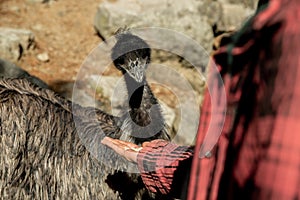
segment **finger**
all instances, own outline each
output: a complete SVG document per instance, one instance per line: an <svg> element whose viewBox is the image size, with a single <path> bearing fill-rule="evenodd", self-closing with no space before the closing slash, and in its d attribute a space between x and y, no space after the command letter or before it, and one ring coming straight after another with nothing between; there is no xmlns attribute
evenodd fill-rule
<svg viewBox="0 0 300 200"><path fill-rule="evenodd" d="M141 150L141 147L133 143L131 143L129 142L116 139L108 138L104 138L102 143L104 144L111 143L115 144L116 145L121 147L125 147L125 146L130 148L131 149L135 151L137 151Z"/></svg>
<svg viewBox="0 0 300 200"><path fill-rule="evenodd" d="M138 148L139 146L133 143L125 141L115 139L114 142L120 144L125 145L123 146L127 146L131 148Z"/></svg>
<svg viewBox="0 0 300 200"><path fill-rule="evenodd" d="M134 151L130 149L129 150L125 150L124 153L124 157L129 161L137 163L135 162L137 162L137 158L138 152Z"/></svg>
<svg viewBox="0 0 300 200"><path fill-rule="evenodd" d="M133 143L125 141L119 140L114 140L119 144L117 145L124 146L126 149L126 147L132 150L137 152L141 150L143 148Z"/></svg>
<svg viewBox="0 0 300 200"><path fill-rule="evenodd" d="M112 138L106 137L103 138L105 139L102 139L101 143L110 147L114 146L113 145L114 143L115 145L115 143Z"/></svg>
<svg viewBox="0 0 300 200"><path fill-rule="evenodd" d="M123 146L118 145L113 139L106 137L100 142L103 144L111 148L118 153L121 154L122 150L123 150Z"/></svg>
<svg viewBox="0 0 300 200"><path fill-rule="evenodd" d="M136 149L136 146L140 148L142 148L136 145L134 145L134 147L132 147L129 145L127 145L129 143L120 142L120 140L114 139L107 137L106 137L100 142L105 145L106 145L115 151L115 152L124 157L128 160L132 162L137 162L137 157L138 151L141 149ZM130 144L132 144L131 142ZM125 143L126 145L124 145Z"/></svg>
<svg viewBox="0 0 300 200"><path fill-rule="evenodd" d="M151 143L149 142L144 142L142 145L142 147L146 147Z"/></svg>
<svg viewBox="0 0 300 200"><path fill-rule="evenodd" d="M114 139L109 137L105 137L102 141L108 142L110 143L117 144L115 145L119 144L119 141L121 140Z"/></svg>

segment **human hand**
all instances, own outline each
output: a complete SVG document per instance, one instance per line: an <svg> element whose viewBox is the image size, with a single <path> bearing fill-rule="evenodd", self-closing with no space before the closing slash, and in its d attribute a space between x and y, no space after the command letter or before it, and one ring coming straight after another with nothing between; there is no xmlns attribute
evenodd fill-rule
<svg viewBox="0 0 300 200"><path fill-rule="evenodd" d="M114 150L114 151L128 160L128 161L136 163L137 162L137 158L138 152L143 148L135 144L128 142L116 139L113 139L109 137L104 137L104 139L100 142L103 144L109 147Z"/></svg>

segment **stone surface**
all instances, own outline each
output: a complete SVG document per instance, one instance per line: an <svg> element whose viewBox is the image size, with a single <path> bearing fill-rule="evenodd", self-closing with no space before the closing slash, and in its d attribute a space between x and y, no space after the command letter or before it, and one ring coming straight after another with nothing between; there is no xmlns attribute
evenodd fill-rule
<svg viewBox="0 0 300 200"><path fill-rule="evenodd" d="M152 30L150 31L153 36L149 37L150 33L142 33L138 30L133 30L133 34L137 32L143 38L154 43L149 45L158 49L166 49L170 52L183 58L189 57L193 64L202 68L205 68L207 64L207 58L212 49L214 36L213 27L217 27L216 31L225 31L234 30L240 26L254 11L253 5L234 2L227 0L212 1L210 0L192 0L187 2L180 0L146 0L142 1L136 0L119 0L117 1L104 1L99 6L94 21L95 28L100 35L107 39L111 37L118 28L123 27L137 28L154 27L165 28L182 33L196 41L197 45L193 42L190 42L178 34L174 34L159 30L156 32ZM162 56L174 60L176 56L171 57L164 53L157 53L153 51L153 59L163 60ZM207 53L203 53L197 46L202 46ZM183 63L184 67L188 63ZM154 42L157 40L158 44Z"/></svg>
<svg viewBox="0 0 300 200"><path fill-rule="evenodd" d="M15 61L21 58L22 54L29 49L34 46L34 35L31 31L23 29L1 28L0 26L0 58L2 58L10 60Z"/></svg>
<svg viewBox="0 0 300 200"><path fill-rule="evenodd" d="M161 105L162 113L163 115L166 123L170 129L170 130L174 130L174 125L176 117L175 110L170 107L165 103L163 101L159 101L160 107Z"/></svg>
<svg viewBox="0 0 300 200"><path fill-rule="evenodd" d="M242 5L243 7L248 8L255 9L257 5L258 0L217 0L222 3L238 4Z"/></svg>
<svg viewBox="0 0 300 200"><path fill-rule="evenodd" d="M195 140L197 135L197 131L199 123L199 115L200 111L199 110L199 106L192 105L188 102L187 102L183 105L181 105L181 112L177 112L176 114L176 118L175 120L173 129L176 131L176 135L173 140L176 143L181 145L185 145L189 146L194 145ZM183 107L184 111L182 109Z"/></svg>
<svg viewBox="0 0 300 200"><path fill-rule="evenodd" d="M25 78L37 85L44 88L48 88L47 84L43 82L43 81L36 77L31 75L24 70L12 63L6 60L0 59L0 77L1 79L6 78Z"/></svg>
<svg viewBox="0 0 300 200"><path fill-rule="evenodd" d="M76 90L74 90L74 82L63 82L56 85L56 92L60 93L59 94L75 103L76 103L84 107L94 107L98 108L102 106L102 103L95 99L94 96L90 95L84 88L76 88Z"/></svg>
<svg viewBox="0 0 300 200"><path fill-rule="evenodd" d="M4 35L0 33L0 57L6 59L10 60L15 61L21 58L22 53L18 37L17 37L13 35Z"/></svg>
<svg viewBox="0 0 300 200"><path fill-rule="evenodd" d="M99 93L109 100L111 108L108 109L111 110L112 114L116 115L120 114L120 113L126 104L127 95L126 94L126 89L124 80L119 77L113 76L104 76L92 75L88 78L89 80L89 84L91 89L97 93Z"/></svg>
<svg viewBox="0 0 300 200"><path fill-rule="evenodd" d="M207 20L208 23L212 26L221 20L223 16L221 15L223 14L222 9L222 5L221 3L217 1L205 0L200 0L202 1L198 1L198 9L199 15L200 15Z"/></svg>
<svg viewBox="0 0 300 200"><path fill-rule="evenodd" d="M254 10L250 8L246 8L241 4L233 4L226 3L222 4L222 18L216 23L217 25L218 30L225 31L237 30L254 12Z"/></svg>
<svg viewBox="0 0 300 200"><path fill-rule="evenodd" d="M98 6L98 8L94 23L96 30L106 38L110 37L118 28L126 26L133 27L155 27L168 28L185 34L191 37L204 46L205 49L210 50L211 48L210 42L213 38L213 34L210 26L205 17L201 16L198 8L201 4L197 1L189 1L189 3L179 0L172 1L170 0L144 0L146 1L133 0L129 1L125 0L121 0L113 2L105 1Z"/></svg>
<svg viewBox="0 0 300 200"><path fill-rule="evenodd" d="M42 53L37 55L37 59L42 62L48 62L50 60L49 57L48 53L46 52Z"/></svg>

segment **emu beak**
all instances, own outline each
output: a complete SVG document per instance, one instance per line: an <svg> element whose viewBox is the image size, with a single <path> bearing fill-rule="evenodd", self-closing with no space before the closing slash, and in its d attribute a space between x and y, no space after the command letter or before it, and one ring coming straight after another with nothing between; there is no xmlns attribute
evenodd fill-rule
<svg viewBox="0 0 300 200"><path fill-rule="evenodd" d="M147 66L146 62L140 61L142 62L138 61L135 61L130 63L130 67L128 71L129 75L136 81L139 83L140 83L144 80L146 67Z"/></svg>
<svg viewBox="0 0 300 200"><path fill-rule="evenodd" d="M133 69L129 70L130 75L139 83L141 83L142 82L144 78L145 68L141 66L137 66L139 67L131 68Z"/></svg>

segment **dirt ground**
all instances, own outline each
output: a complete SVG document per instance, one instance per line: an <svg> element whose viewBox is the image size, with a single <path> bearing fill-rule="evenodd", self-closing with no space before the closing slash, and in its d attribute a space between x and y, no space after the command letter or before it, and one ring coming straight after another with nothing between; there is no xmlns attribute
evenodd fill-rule
<svg viewBox="0 0 300 200"><path fill-rule="evenodd" d="M61 0L51 1L47 3L43 3L33 0L0 0L0 26L30 30L34 33L36 45L35 49L24 54L20 60L16 64L26 70L30 73L40 78L51 86L58 82L70 82L74 81L81 64L92 49L98 45L101 40L97 35L93 27L93 22L97 7L101 1L89 0L80 1L68 0ZM49 56L49 62L42 62L37 59L37 55L46 52Z"/></svg>

